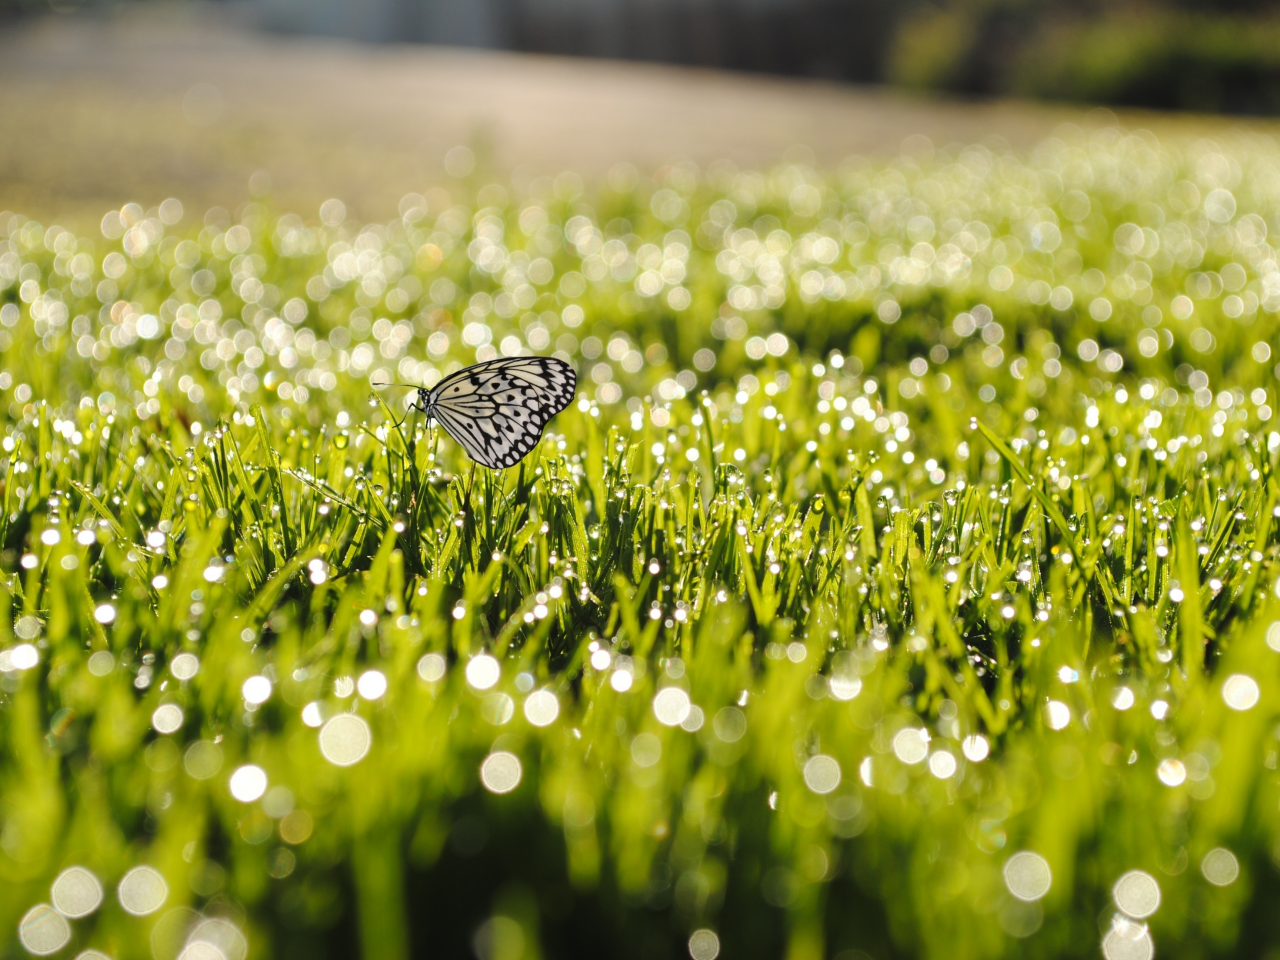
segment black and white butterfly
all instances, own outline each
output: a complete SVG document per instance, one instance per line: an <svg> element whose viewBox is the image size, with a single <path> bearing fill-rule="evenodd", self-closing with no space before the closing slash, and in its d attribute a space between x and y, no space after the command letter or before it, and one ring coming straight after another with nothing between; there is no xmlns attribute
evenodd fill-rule
<svg viewBox="0 0 1280 960"><path fill-rule="evenodd" d="M443 426L452 438L463 447L474 461L491 468L506 468L515 465L536 446L548 421L572 402L576 387L576 373L570 364L552 357L514 357L493 360L467 367L444 378L431 389L417 387L417 400L407 409L420 411Z"/></svg>

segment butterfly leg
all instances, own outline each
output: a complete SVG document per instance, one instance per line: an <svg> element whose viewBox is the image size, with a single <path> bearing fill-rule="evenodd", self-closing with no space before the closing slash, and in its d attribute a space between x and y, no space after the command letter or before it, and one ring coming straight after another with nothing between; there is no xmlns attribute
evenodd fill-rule
<svg viewBox="0 0 1280 960"><path fill-rule="evenodd" d="M416 411L426 413L426 409L415 402L410 404L406 409L404 416L399 421L395 423L395 426L398 430L402 424L407 420L410 413Z"/></svg>

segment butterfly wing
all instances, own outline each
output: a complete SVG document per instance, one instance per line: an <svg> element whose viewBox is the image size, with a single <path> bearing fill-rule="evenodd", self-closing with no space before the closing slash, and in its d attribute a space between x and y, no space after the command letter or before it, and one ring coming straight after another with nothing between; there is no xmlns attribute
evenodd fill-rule
<svg viewBox="0 0 1280 960"><path fill-rule="evenodd" d="M572 401L576 386L576 374L569 364L555 358L535 357L517 357L490 361L465 368L444 379L430 392L427 406L430 413L467 452L472 459L491 468L511 467L530 452L540 439L546 423Z"/></svg>

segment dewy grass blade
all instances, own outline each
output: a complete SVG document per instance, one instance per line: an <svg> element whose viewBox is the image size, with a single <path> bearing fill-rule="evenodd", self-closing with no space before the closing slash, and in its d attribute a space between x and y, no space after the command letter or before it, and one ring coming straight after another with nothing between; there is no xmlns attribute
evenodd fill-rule
<svg viewBox="0 0 1280 960"><path fill-rule="evenodd" d="M1020 459L987 425L975 419L973 423L1022 483L1029 489L1071 549L1072 553L1084 566L1090 577L1097 583L1110 613L1123 619L1125 612L1117 605L1114 588L1108 569L1097 563L1086 563L1082 548L1073 531L1060 510L1033 479Z"/></svg>
<svg viewBox="0 0 1280 960"><path fill-rule="evenodd" d="M129 536L112 511L98 498L89 490L75 480L71 480L67 483L80 494L109 525L115 536L121 540L128 540Z"/></svg>
<svg viewBox="0 0 1280 960"><path fill-rule="evenodd" d="M76 951L108 943L118 956L150 954L189 899L180 944L254 957L285 941L329 952L559 955L589 941L595 953L756 957L867 954L974 960L1082 950L1240 954L1264 942L1273 768L1280 683L1277 379L1280 303L1267 266L1279 261L1280 151L1263 139L1168 141L1101 128L1023 156L976 146L824 170L673 166L600 194L571 178L410 197L389 224L359 224L334 200L317 216L278 216L259 204L175 220L174 205L94 213L92 237L0 211L0 932L0 954L58 927L67 878L121 906L70 925ZM480 469L419 416L392 428L396 403L367 403L371 383L432 383L480 360L555 354L576 367L578 393L513 470ZM1132 883L1165 906L1130 922L1098 925L1097 903L1124 909ZM154 916L134 894L168 892ZM411 895L414 911L378 911Z"/></svg>

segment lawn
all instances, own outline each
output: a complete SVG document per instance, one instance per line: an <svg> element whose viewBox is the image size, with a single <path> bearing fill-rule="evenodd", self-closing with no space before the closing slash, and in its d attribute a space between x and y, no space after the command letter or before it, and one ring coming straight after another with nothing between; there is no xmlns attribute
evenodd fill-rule
<svg viewBox="0 0 1280 960"><path fill-rule="evenodd" d="M314 210L184 210L179 200L107 212L91 236L0 212L0 497L0 954L207 960L277 957L750 958L1259 957L1280 946L1280 779L1280 562L1277 406L1280 145L1258 136L1176 141L1108 128L1050 139L1025 156L974 145L837 168L619 167L597 185L573 175L496 185L479 176L404 198L399 220L361 224L335 199ZM564 356L579 369L578 397L518 468L489 472L418 415L395 426L413 392L383 382L430 383L468 363L520 352Z"/></svg>

